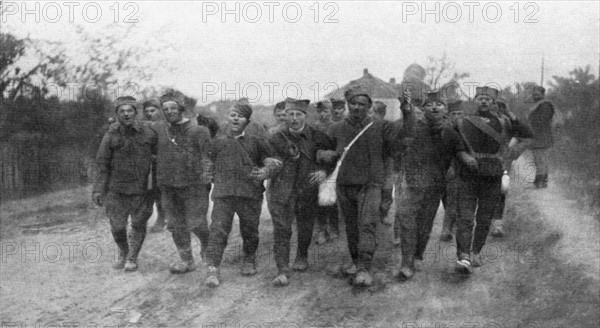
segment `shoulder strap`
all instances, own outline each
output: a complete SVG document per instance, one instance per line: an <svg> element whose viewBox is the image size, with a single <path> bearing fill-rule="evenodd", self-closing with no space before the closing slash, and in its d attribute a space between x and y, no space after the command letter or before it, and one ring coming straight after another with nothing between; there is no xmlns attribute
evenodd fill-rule
<svg viewBox="0 0 600 328"><path fill-rule="evenodd" d="M472 155L476 153L475 152L466 135L464 131L464 125L463 127L464 121L465 119L462 117L458 118L457 119L457 123L458 131L461 137L465 143Z"/></svg>
<svg viewBox="0 0 600 328"><path fill-rule="evenodd" d="M468 116L464 118L466 120L483 132L490 136L497 142L501 145L503 142L502 133L500 133L477 117L469 116ZM502 122L502 118L498 118L498 119L504 131L504 123Z"/></svg>
<svg viewBox="0 0 600 328"><path fill-rule="evenodd" d="M297 147L297 148L301 154L305 156L310 160L314 162L316 160L310 156L303 151L301 147L289 139L286 135L283 129L276 132L279 133L283 135L287 142L292 144ZM309 126L305 126L306 129Z"/></svg>
<svg viewBox="0 0 600 328"><path fill-rule="evenodd" d="M355 137L344 149L344 151L338 163L338 165L341 164L341 163L352 146L359 138L361 136L365 133L367 129L368 129L372 126L374 122L371 122L361 130Z"/></svg>

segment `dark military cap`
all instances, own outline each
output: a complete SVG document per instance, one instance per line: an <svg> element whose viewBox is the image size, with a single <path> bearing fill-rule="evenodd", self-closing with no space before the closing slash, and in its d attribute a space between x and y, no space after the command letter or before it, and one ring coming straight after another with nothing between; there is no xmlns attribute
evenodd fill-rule
<svg viewBox="0 0 600 328"><path fill-rule="evenodd" d="M321 112L326 109L330 109L331 110L333 106L332 105L331 101L327 100L322 100L324 101L319 101L316 106L317 112Z"/></svg>
<svg viewBox="0 0 600 328"><path fill-rule="evenodd" d="M142 108L144 108L144 109L148 107L155 107L159 109L161 108L161 105L159 100L154 98L150 98L152 99L147 100L143 103Z"/></svg>
<svg viewBox="0 0 600 328"><path fill-rule="evenodd" d="M342 99L332 99L334 98L330 99L331 104L334 109L340 108L344 108L346 104L346 101Z"/></svg>
<svg viewBox="0 0 600 328"><path fill-rule="evenodd" d="M364 96L368 98L371 103L373 102L368 92L368 90L360 86L354 86L356 87L352 87L345 91L344 96L345 100L349 102L355 97L358 96Z"/></svg>
<svg viewBox="0 0 600 328"><path fill-rule="evenodd" d="M310 100L306 99L302 99L286 98L285 105L285 110L298 110L304 112L306 115Z"/></svg>
<svg viewBox="0 0 600 328"><path fill-rule="evenodd" d="M446 105L446 101L442 99L441 94L439 91L435 91L433 92L428 92L426 96L427 97L423 103L422 106L424 106L428 103L442 102L445 106Z"/></svg>
<svg viewBox="0 0 600 328"><path fill-rule="evenodd" d="M274 113L274 114L280 111L285 109L285 101L280 101L282 102L278 102L275 106L273 111Z"/></svg>
<svg viewBox="0 0 600 328"><path fill-rule="evenodd" d="M474 99L475 99L479 96L484 96L482 95L488 96L494 100L494 101L498 98L499 92L497 89L486 86L482 87L476 87L476 93Z"/></svg>
<svg viewBox="0 0 600 328"><path fill-rule="evenodd" d="M251 105L247 101L243 101L243 99L240 100L242 101L238 101L234 102L234 103L230 109L230 111L232 111L236 112L241 115L247 119L251 119L250 118L253 112Z"/></svg>
<svg viewBox="0 0 600 328"><path fill-rule="evenodd" d="M138 104L137 100L134 97L130 96L121 96L123 97L118 97L115 101L115 111L122 105L130 105L136 109L137 111Z"/></svg>

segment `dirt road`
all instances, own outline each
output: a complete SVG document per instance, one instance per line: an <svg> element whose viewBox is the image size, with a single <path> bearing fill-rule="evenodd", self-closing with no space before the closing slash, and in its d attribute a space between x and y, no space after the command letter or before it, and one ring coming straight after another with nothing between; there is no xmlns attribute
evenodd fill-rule
<svg viewBox="0 0 600 328"><path fill-rule="evenodd" d="M116 252L103 211L88 205L89 190L82 188L2 205L2 248L0 274L0 319L3 327L220 327L593 327L600 322L600 273L598 221L584 214L552 184L547 190L531 190L529 181L515 181L508 202L505 225L508 235L503 238L489 238L484 253L485 264L467 279L453 273L455 244L438 242L441 225L441 209L438 215L425 260L424 270L407 282L398 282L391 274L393 266L399 263L399 250L391 245L391 227L380 226L380 242L375 262L375 285L367 289L357 289L331 271L332 266L350 259L344 240L321 247L311 245L310 271L293 275L287 288L274 288L269 284L276 272L271 250L272 226L265 206L261 223L261 243L257 277L240 276L241 240L237 227L233 232L222 269L223 285L217 289L209 289L202 284L206 271L204 264L195 272L180 276L168 274L168 265L177 255L169 233L149 234L140 257L140 271L133 273L115 272L111 268ZM199 244L194 239L195 255L199 258Z"/></svg>

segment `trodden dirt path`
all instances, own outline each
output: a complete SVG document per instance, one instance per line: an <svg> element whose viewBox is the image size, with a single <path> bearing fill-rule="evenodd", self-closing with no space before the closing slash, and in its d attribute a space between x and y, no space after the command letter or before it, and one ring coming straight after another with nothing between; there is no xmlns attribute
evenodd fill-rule
<svg viewBox="0 0 600 328"><path fill-rule="evenodd" d="M453 243L439 242L442 210L438 214L424 264L424 270L407 282L399 282L392 275L392 268L399 263L399 250L391 245L391 227L379 226L379 245L374 267L375 285L367 289L357 289L332 271L333 266L349 259L344 239L322 246L312 245L309 272L293 274L289 287L277 289L269 284L276 272L271 250L272 226L265 206L261 222L261 244L257 276L247 278L239 274L241 240L237 227L233 231L222 269L223 285L214 290L202 284L207 269L201 264L196 272L176 277L168 273L168 264L177 256L169 233L149 234L140 257L140 271L133 273L118 272L109 268L115 259L115 250L103 212L88 205L89 190L82 188L2 205L2 248L0 274L0 320L3 326L34 327L124 327L406 327L597 327L600 322L600 270L598 221L583 213L552 184L546 190L532 190L528 179L515 179L506 210L506 238L488 238L488 245L484 250L485 265L469 277L458 276L453 271L455 249ZM66 223L41 229L22 228L41 221ZM194 239L195 254L198 259L199 245Z"/></svg>

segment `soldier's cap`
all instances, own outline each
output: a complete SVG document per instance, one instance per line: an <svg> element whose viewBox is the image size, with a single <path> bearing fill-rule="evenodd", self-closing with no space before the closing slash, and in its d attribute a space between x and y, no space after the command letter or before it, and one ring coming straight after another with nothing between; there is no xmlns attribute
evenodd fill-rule
<svg viewBox="0 0 600 328"><path fill-rule="evenodd" d="M373 112L385 115L386 114L387 106L386 104L381 101L375 101L373 104Z"/></svg>
<svg viewBox="0 0 600 328"><path fill-rule="evenodd" d="M179 106L180 111L181 111L185 110L186 102L185 95L179 91L172 89L167 89L164 94L160 97L160 103L163 104L168 101L172 101L178 104Z"/></svg>
<svg viewBox="0 0 600 328"><path fill-rule="evenodd" d="M233 111L239 114L249 120L253 112L251 105L246 101L235 101L230 109L230 111Z"/></svg>
<svg viewBox="0 0 600 328"><path fill-rule="evenodd" d="M345 91L344 96L344 97L348 103L349 102L355 97L360 96L364 96L369 99L369 101L372 105L373 101L368 92L368 90L360 86L356 86L350 88Z"/></svg>
<svg viewBox="0 0 600 328"><path fill-rule="evenodd" d="M346 101L343 99L336 99L332 98L331 100L330 98L331 105L332 103L332 108L335 109L344 108L346 104Z"/></svg>
<svg viewBox="0 0 600 328"><path fill-rule="evenodd" d="M130 96L121 96L123 97L118 97L115 101L115 111L117 111L120 106L125 105L130 105L136 109L137 111L138 104L137 100L134 97Z"/></svg>
<svg viewBox="0 0 600 328"><path fill-rule="evenodd" d="M459 100L448 104L447 106L448 108L448 112L461 111L462 109L462 102L463 101Z"/></svg>
<svg viewBox="0 0 600 328"><path fill-rule="evenodd" d="M474 99L475 99L479 96L488 96L494 100L494 101L497 100L499 93L497 89L486 86L482 87L476 87L476 93Z"/></svg>
<svg viewBox="0 0 600 328"><path fill-rule="evenodd" d="M302 99L286 98L285 103L285 110L296 110L301 111L306 114L310 100L306 99Z"/></svg>
<svg viewBox="0 0 600 328"><path fill-rule="evenodd" d="M440 91L434 91L432 92L428 92L426 96L426 99L423 101L422 106L424 106L429 103L433 103L440 102L444 104L445 105L447 105L446 101L442 98L441 93Z"/></svg>
<svg viewBox="0 0 600 328"><path fill-rule="evenodd" d="M330 109L330 111L333 107L332 102L328 100L322 100L324 101L319 101L316 106L317 112L321 112L326 109ZM345 102L344 103L345 105Z"/></svg>
<svg viewBox="0 0 600 328"><path fill-rule="evenodd" d="M285 109L285 101L277 102L273 110L273 113L276 114L276 113Z"/></svg>
<svg viewBox="0 0 600 328"><path fill-rule="evenodd" d="M144 109L148 107L154 107L158 109L162 108L161 107L160 101L158 99L152 98L148 100L147 99L144 103L143 101L142 108Z"/></svg>
<svg viewBox="0 0 600 328"><path fill-rule="evenodd" d="M535 86L533 89L532 93L541 93L539 94L544 95L546 90L545 89L544 87L540 86Z"/></svg>

